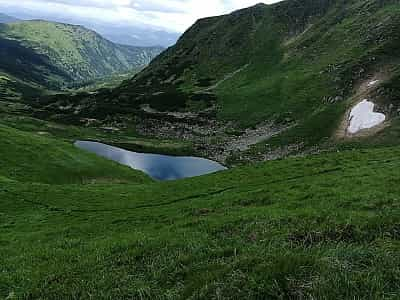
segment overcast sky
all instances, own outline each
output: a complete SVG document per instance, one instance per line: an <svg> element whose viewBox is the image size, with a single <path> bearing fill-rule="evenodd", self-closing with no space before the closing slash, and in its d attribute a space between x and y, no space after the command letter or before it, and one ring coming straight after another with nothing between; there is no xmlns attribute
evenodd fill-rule
<svg viewBox="0 0 400 300"><path fill-rule="evenodd" d="M77 20L81 19L88 21L139 26L148 27L170 31L179 32L183 32L198 19L204 17L218 15L226 13L262 2L269 4L270 3L278 2L278 0L169 0L0 0L0 12L11 14L17 17L48 18L53 17L54 20L66 19Z"/></svg>

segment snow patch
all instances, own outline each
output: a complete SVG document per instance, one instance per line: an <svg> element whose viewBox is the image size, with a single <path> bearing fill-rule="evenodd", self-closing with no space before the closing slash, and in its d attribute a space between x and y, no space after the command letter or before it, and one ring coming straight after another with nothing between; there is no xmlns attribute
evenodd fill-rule
<svg viewBox="0 0 400 300"><path fill-rule="evenodd" d="M374 112L374 108L375 104L365 99L354 107L351 112L349 121L350 123L348 130L349 133L354 134L363 129L367 129L372 128L382 123L386 120L386 116L383 114Z"/></svg>

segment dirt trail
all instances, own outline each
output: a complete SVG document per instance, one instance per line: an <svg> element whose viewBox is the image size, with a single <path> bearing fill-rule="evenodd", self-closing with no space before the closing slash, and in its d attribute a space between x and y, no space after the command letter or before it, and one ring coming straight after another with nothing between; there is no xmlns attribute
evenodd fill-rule
<svg viewBox="0 0 400 300"><path fill-rule="evenodd" d="M146 113L154 115L167 116L173 117L177 119L192 119L198 117L198 115L197 113L187 112L165 112L159 111L153 108L148 104L145 104L141 106L142 111L146 112Z"/></svg>
<svg viewBox="0 0 400 300"><path fill-rule="evenodd" d="M236 75L244 70L249 67L250 64L249 63L245 65L231 73L227 74L224 78L213 85L199 92L208 92L217 88L223 83L232 78Z"/></svg>

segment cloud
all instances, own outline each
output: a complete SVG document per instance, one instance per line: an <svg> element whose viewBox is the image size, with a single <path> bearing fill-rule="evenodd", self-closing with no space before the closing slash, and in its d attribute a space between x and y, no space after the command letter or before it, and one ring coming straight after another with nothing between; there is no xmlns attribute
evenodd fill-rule
<svg viewBox="0 0 400 300"><path fill-rule="evenodd" d="M17 0L0 0L0 10L6 13L13 12L15 16L28 15L36 18L71 19L82 19L119 25L120 24L145 27L176 32L183 32L199 18L227 13L233 10L256 4L261 0ZM278 0L265 0L264 3L269 3L278 2Z"/></svg>

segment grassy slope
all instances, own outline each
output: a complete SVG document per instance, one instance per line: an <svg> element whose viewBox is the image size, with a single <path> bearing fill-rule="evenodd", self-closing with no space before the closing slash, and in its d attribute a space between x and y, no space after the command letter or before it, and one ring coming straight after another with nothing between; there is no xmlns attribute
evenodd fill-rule
<svg viewBox="0 0 400 300"><path fill-rule="evenodd" d="M396 62L397 52L388 53L388 57L380 56L382 48L388 47L397 42L397 35L391 35L389 31L383 30L380 34L391 38L389 42L376 43L371 40L367 45L367 38L374 39L375 32L371 32L369 28L375 28L384 20L383 28L397 25L400 7L398 4L379 8L375 1L350 1L344 5L339 0L337 5L330 9L328 13L320 20L316 20L314 24L301 36L281 44L271 44L267 46L268 52L277 53L270 59L253 59L254 63L247 71L222 85L217 92L221 103L222 110L219 114L221 118L241 120L247 126L267 119L282 118L288 116L301 124L293 135L300 139L314 139L310 142L320 141L321 136L330 137L348 104L343 102L338 104L328 105L323 101L324 97L349 97L354 92L347 86L354 84L359 78L351 78L353 69L367 65L366 69L373 72L374 68L379 68L379 64ZM274 32L279 31L280 24L273 18L273 24L277 24ZM370 57L378 58L378 63L367 62ZM332 72L328 71L331 66L336 66L340 70ZM299 127L307 128L303 135ZM341 69L344 64L346 70Z"/></svg>
<svg viewBox="0 0 400 300"><path fill-rule="evenodd" d="M0 146L0 154L1 158L0 167L0 175L5 177L23 182L62 183L80 183L116 181L127 182L143 182L148 181L148 177L139 172L132 172L129 168L120 166L115 163L101 159L96 156L77 149L72 144L60 141L56 139L42 136L38 134L27 133L6 126L0 125L0 138L2 142Z"/></svg>
<svg viewBox="0 0 400 300"><path fill-rule="evenodd" d="M103 167L99 159L93 167L94 157L73 149L69 145L0 126L2 159L0 178L0 297L14 296L23 299L90 299L213 299L271 299L294 298L341 299L394 299L400 295L399 277L400 249L398 226L400 219L399 201L400 187L399 183L400 151L399 147L347 152L305 158L277 161L240 168L209 176L164 183L82 185L78 184L49 185L35 182L80 182L82 172L89 179L92 171L99 172L100 167L113 177L126 179L137 174ZM25 167L25 174L10 172L16 167ZM61 163L63 167L54 175L51 167ZM70 167L81 161L80 167L71 172ZM70 157L65 161L65 150Z"/></svg>
<svg viewBox="0 0 400 300"><path fill-rule="evenodd" d="M398 48L400 44L399 28L400 24L400 5L395 1L326 0L320 1L303 0L299 1L284 1L270 6L260 5L224 16L200 20L182 36L177 45L167 50L132 80L126 82L114 91L112 100L119 97L121 105L133 106L142 103L150 103L153 107L165 110L190 110L193 106L193 93L204 90L206 86L218 82L226 75L248 64L249 66L213 90L217 99L218 119L237 122L241 127L250 127L269 120L279 122L289 120L299 125L266 143L276 145L303 144L310 147L332 137L356 93L356 86L379 72L387 72L388 77L395 77L399 72L393 68L399 62ZM394 110L400 107L396 97L388 97L387 102L394 104ZM164 96L152 96L159 91L165 91ZM398 116L393 114L389 117L397 120ZM149 92L144 98L140 93ZM197 94L196 101L203 101ZM255 152L264 146L264 142Z"/></svg>
<svg viewBox="0 0 400 300"><path fill-rule="evenodd" d="M159 53L160 49L156 48L144 48L119 45L110 42L94 32L83 27L65 24L43 21L25 21L6 25L2 31L2 35L8 38L19 40L27 47L35 49L41 54L47 55L52 63L71 75L74 79L89 79L114 73L127 72L134 68L140 67L147 64L155 55Z"/></svg>
<svg viewBox="0 0 400 300"><path fill-rule="evenodd" d="M350 1L348 6L344 9L339 5L324 18L305 32L301 38L290 44L286 50L288 58L279 68L291 68L282 75L275 76L274 80L280 84L273 84L268 88L271 78L258 80L255 85L267 87L268 102L260 106L259 110L277 114L290 112L296 120L302 120L296 128L269 142L283 144L302 141L312 145L332 136L347 109L352 105L351 98L356 91L353 87L366 80L371 76L386 69L390 76L395 77L398 71L392 67L398 63L398 52L393 50L399 46L398 27L400 23L400 5L374 1ZM334 104L327 104L324 98L338 96L350 101L340 101ZM391 102L397 109L399 103L395 97L387 97L387 107ZM270 102L275 103L279 109L271 108ZM391 113L390 117L396 122L397 115ZM397 142L400 136L395 135Z"/></svg>
<svg viewBox="0 0 400 300"><path fill-rule="evenodd" d="M96 33L83 27L58 23L35 20L36 21L23 21L0 25L0 72L14 79L17 83L5 82L0 82L0 88L5 91L0 96L16 99L22 97L31 100L44 88L56 90L67 87L78 88L82 84L93 83L106 77L118 74L138 71L150 62L163 49L156 47L134 47L115 44L103 38ZM28 91L32 84L34 91Z"/></svg>
<svg viewBox="0 0 400 300"><path fill-rule="evenodd" d="M72 92L77 92L75 91L84 92L89 92L96 91L100 89L110 89L114 88L118 86L124 81L130 78L139 72L142 68L143 67L138 67L138 68L126 73L121 73L112 75L82 83L80 83L75 87L73 87Z"/></svg>
<svg viewBox="0 0 400 300"><path fill-rule="evenodd" d="M46 56L42 55L34 50L26 47L20 41L7 39L2 36L0 38L0 69L3 79L0 83L1 93L0 100L9 99L13 99L17 100L24 97L32 100L38 94L46 87L49 89L55 89L60 88L60 82L68 82L72 80L71 76L61 70L56 66L51 64ZM0 33L8 25L0 24Z"/></svg>
<svg viewBox="0 0 400 300"><path fill-rule="evenodd" d="M33 97L37 97L44 94L44 87L34 83L27 81L22 80L9 74L0 71L0 99L4 101L13 101L13 102L17 99Z"/></svg>

